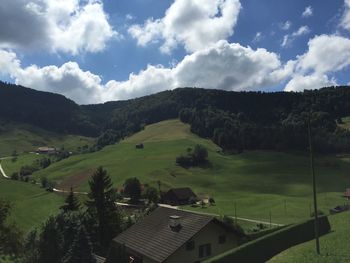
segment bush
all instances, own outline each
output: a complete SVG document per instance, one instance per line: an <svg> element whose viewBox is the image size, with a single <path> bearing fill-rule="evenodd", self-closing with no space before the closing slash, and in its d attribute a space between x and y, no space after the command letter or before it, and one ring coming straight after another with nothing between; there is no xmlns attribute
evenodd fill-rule
<svg viewBox="0 0 350 263"><path fill-rule="evenodd" d="M265 262L277 254L290 247L310 240L314 239L314 220L311 219L302 223L290 226L277 231L247 243L234 249L228 251L204 262L209 263L219 262L221 263L232 262L243 262L256 263ZM319 232L321 236L329 232L331 228L327 216L323 216L319 218Z"/></svg>
<svg viewBox="0 0 350 263"><path fill-rule="evenodd" d="M187 167L196 166L204 164L208 162L207 158L208 156L208 152L206 148L204 146L197 144L193 150L190 148L187 149L187 154L185 155L181 155L176 158L176 163L181 166L187 168Z"/></svg>
<svg viewBox="0 0 350 263"><path fill-rule="evenodd" d="M20 175L22 176L26 176L30 175L36 171L39 170L36 166L32 165L25 165L21 167L20 170Z"/></svg>
<svg viewBox="0 0 350 263"><path fill-rule="evenodd" d="M13 172L15 173L12 173L11 178L13 180L19 180L19 176L17 172Z"/></svg>

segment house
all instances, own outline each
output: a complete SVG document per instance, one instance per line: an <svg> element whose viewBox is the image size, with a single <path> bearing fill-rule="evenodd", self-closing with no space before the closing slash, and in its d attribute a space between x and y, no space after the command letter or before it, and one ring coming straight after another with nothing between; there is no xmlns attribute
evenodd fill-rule
<svg viewBox="0 0 350 263"><path fill-rule="evenodd" d="M350 188L346 189L344 196L345 198L350 199Z"/></svg>
<svg viewBox="0 0 350 263"><path fill-rule="evenodd" d="M186 187L184 188L175 188L171 189L167 192L162 195L162 202L167 204L174 205L185 205L190 203L192 199L196 201L197 197L190 187Z"/></svg>
<svg viewBox="0 0 350 263"><path fill-rule="evenodd" d="M169 263L199 263L204 260L238 246L240 240L243 236L233 228L225 224L212 216L174 209L162 207L158 207L155 211L138 222L116 237L113 241L117 245L124 245L130 262L137 263L158 263L162 262Z"/></svg>
<svg viewBox="0 0 350 263"><path fill-rule="evenodd" d="M56 149L51 147L39 147L36 151L36 153L41 154L52 154L56 153Z"/></svg>

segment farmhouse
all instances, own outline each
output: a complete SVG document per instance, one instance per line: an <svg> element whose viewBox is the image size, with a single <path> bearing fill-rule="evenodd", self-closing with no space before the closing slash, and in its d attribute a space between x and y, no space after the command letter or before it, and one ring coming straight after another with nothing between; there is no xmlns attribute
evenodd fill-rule
<svg viewBox="0 0 350 263"><path fill-rule="evenodd" d="M184 188L175 188L171 189L167 192L162 195L162 202L167 204L174 205L185 205L190 203L191 199L197 199L197 197L190 187L186 187Z"/></svg>
<svg viewBox="0 0 350 263"><path fill-rule="evenodd" d="M138 144L136 144L135 147L137 149L143 149L144 148L144 144L142 143Z"/></svg>
<svg viewBox="0 0 350 263"><path fill-rule="evenodd" d="M113 241L118 245L124 245L130 262L137 263L157 263L161 262L172 263L195 263L199 263L204 260L233 248L237 246L242 235L234 229L212 216L204 215L163 207L158 207L155 211L116 237Z"/></svg>
<svg viewBox="0 0 350 263"><path fill-rule="evenodd" d="M52 154L56 153L56 149L51 147L39 147L36 151L36 153L43 154Z"/></svg>

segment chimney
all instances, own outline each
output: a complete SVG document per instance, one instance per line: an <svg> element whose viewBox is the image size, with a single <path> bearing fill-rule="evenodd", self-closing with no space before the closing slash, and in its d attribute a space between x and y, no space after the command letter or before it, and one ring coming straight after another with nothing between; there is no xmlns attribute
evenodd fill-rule
<svg viewBox="0 0 350 263"><path fill-rule="evenodd" d="M180 221L181 217L176 215L173 215L169 216L169 227L170 227L172 231L179 232L181 229L182 228L181 223Z"/></svg>

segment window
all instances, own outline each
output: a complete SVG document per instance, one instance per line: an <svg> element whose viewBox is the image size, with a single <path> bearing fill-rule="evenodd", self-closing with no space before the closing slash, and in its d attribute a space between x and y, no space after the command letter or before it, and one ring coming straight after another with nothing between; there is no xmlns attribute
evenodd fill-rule
<svg viewBox="0 0 350 263"><path fill-rule="evenodd" d="M195 248L195 244L193 239L192 241L188 241L186 244L186 250L189 251L194 249Z"/></svg>
<svg viewBox="0 0 350 263"><path fill-rule="evenodd" d="M218 239L218 243L221 244L222 244L226 243L226 236L224 235L220 235Z"/></svg>
<svg viewBox="0 0 350 263"><path fill-rule="evenodd" d="M207 244L199 246L199 256L200 258L210 256L211 254L211 244Z"/></svg>

